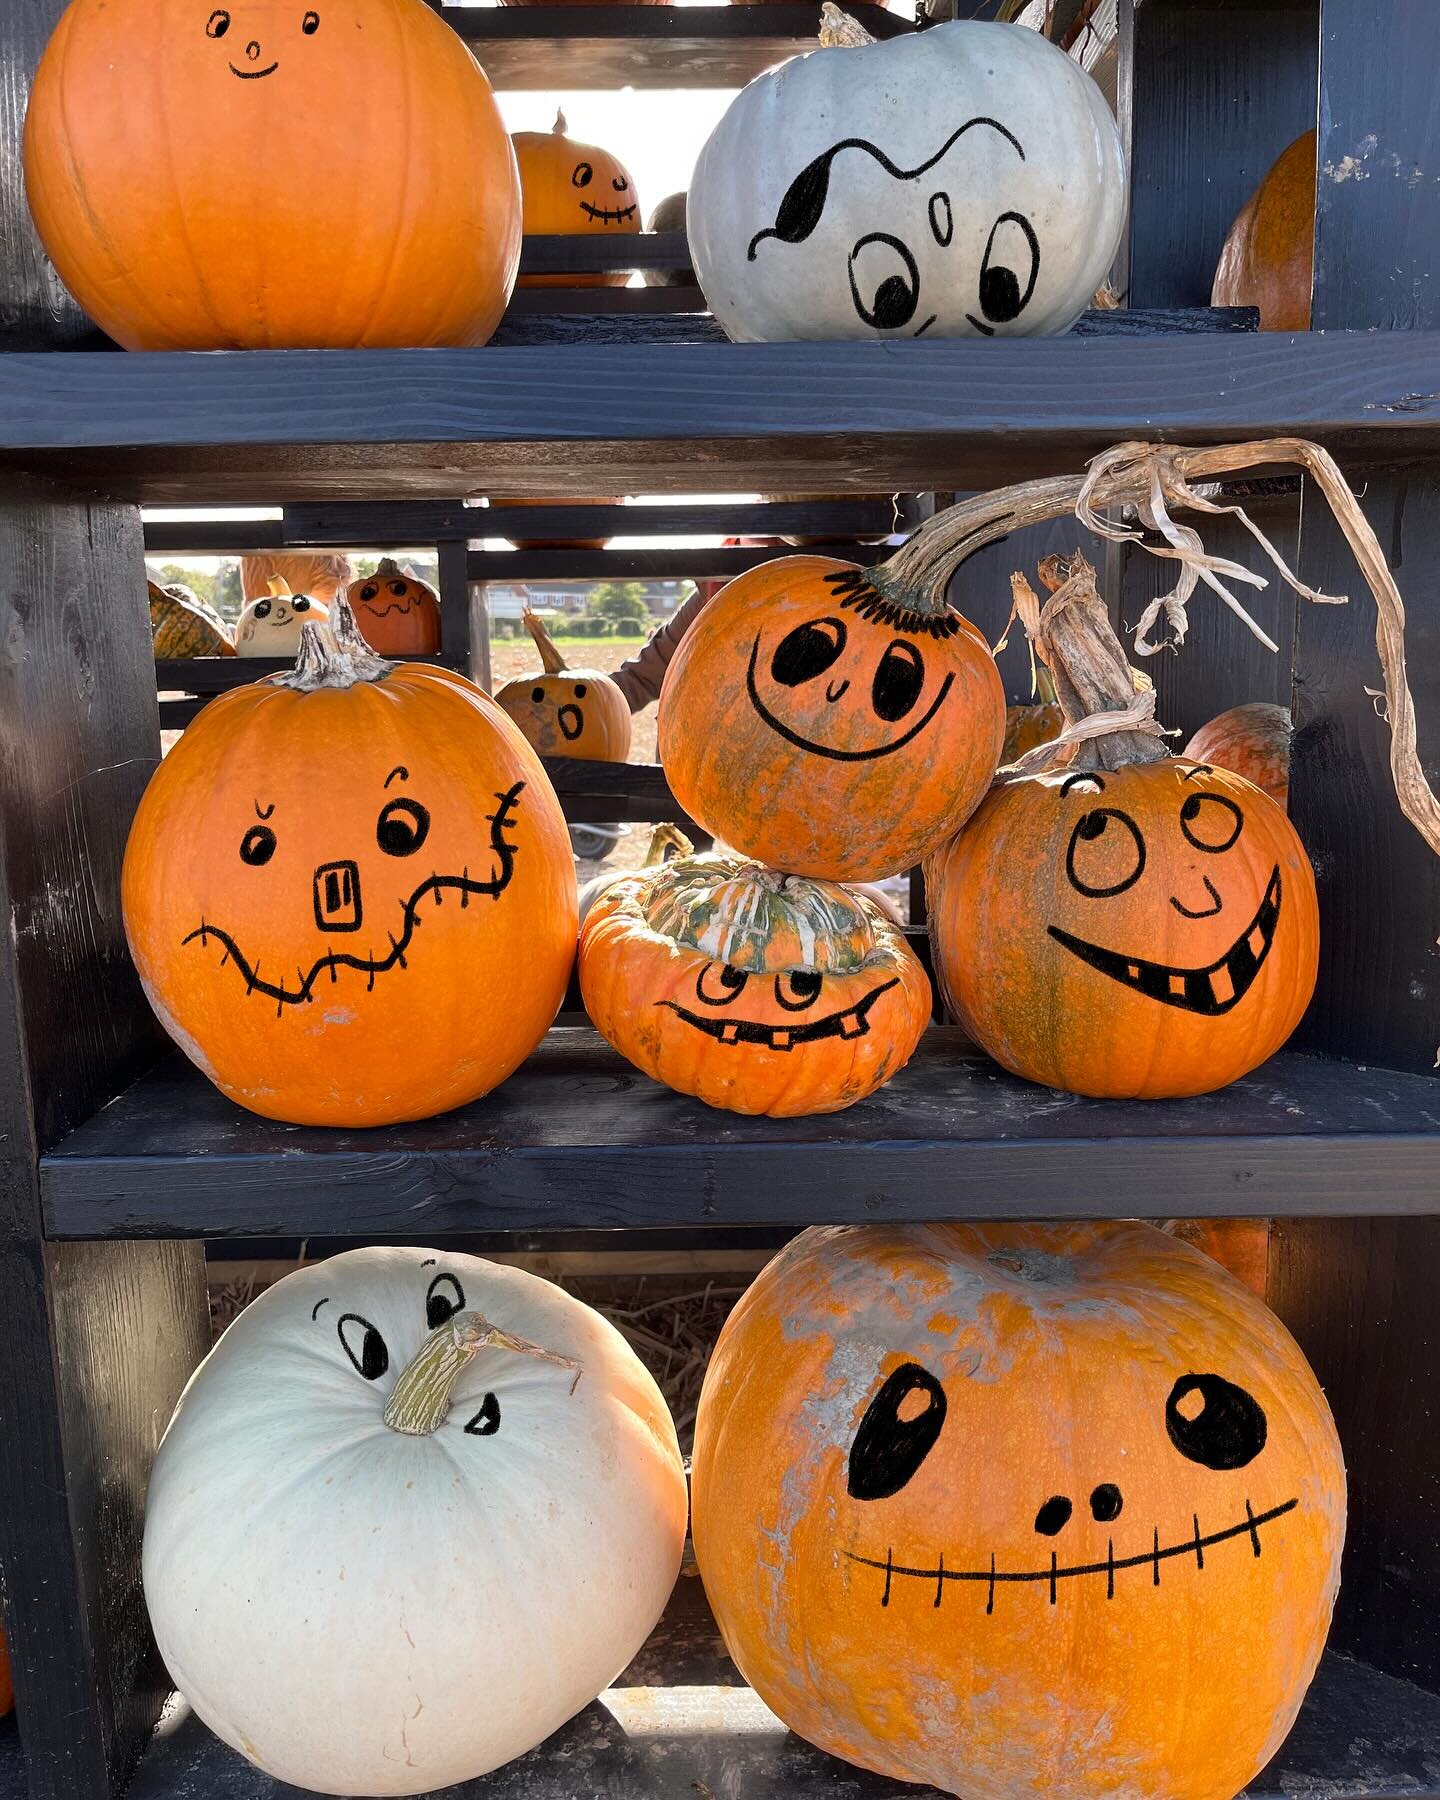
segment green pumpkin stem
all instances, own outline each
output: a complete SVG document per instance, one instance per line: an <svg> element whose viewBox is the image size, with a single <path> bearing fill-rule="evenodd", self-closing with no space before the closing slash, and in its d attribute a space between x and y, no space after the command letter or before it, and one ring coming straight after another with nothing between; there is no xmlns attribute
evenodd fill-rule
<svg viewBox="0 0 1440 1800"><path fill-rule="evenodd" d="M540 655L544 672L552 675L566 672L568 667L539 615L525 607L522 613L522 621L535 643Z"/></svg>
<svg viewBox="0 0 1440 1800"><path fill-rule="evenodd" d="M360 634L353 611L342 594L331 603L328 623L315 620L302 625L300 647L293 670L269 678L270 683L304 693L325 689L346 689L364 682L383 680L397 665L376 655Z"/></svg>
<svg viewBox="0 0 1440 1800"><path fill-rule="evenodd" d="M492 1346L543 1360L575 1372L571 1393L580 1378L581 1366L577 1360L554 1353L491 1324L475 1311L458 1313L431 1333L399 1378L383 1413L384 1423L395 1432L415 1436L432 1434L449 1416L455 1384L463 1370L480 1350Z"/></svg>
<svg viewBox="0 0 1440 1800"><path fill-rule="evenodd" d="M672 855L677 858L694 855L694 843L673 823L663 822L655 826L642 867L651 868L660 866L670 860Z"/></svg>

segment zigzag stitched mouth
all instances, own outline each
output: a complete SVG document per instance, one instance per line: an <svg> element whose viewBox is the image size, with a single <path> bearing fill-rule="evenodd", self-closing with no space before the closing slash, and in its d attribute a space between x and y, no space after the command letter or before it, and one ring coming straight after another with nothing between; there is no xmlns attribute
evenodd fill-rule
<svg viewBox="0 0 1440 1800"><path fill-rule="evenodd" d="M432 892L437 906L442 904L445 889L462 893L461 907L467 909L471 895L498 899L512 880L516 847L503 838L525 784L522 780L495 798L500 802L495 814L487 816L491 825L491 847L499 868L489 881L481 882L469 879L468 870L457 876L431 875L416 888L404 905L402 933L398 939L390 934L390 953L377 959L332 951L317 959L307 974L301 972L298 986L293 989L261 979L259 965L250 965L230 933L205 921L182 939L182 946L198 939L203 947L213 938L223 946L225 955L220 966L233 962L246 985L246 994L260 993L276 1002L278 1018L286 1005L313 1004L315 984L328 969L333 984L338 980L337 969L350 968L367 974L367 992L373 991L376 977L396 966L406 967L405 954L419 924L419 903Z"/></svg>
<svg viewBox="0 0 1440 1800"><path fill-rule="evenodd" d="M593 204L581 201L580 205L593 222L614 223L627 221L635 216L637 209L636 204L616 209L597 208Z"/></svg>
<svg viewBox="0 0 1440 1800"><path fill-rule="evenodd" d="M1051 924L1048 934L1082 960L1109 977L1161 1003L1206 1016L1219 1016L1231 1010L1249 991L1271 947L1278 921L1282 887L1277 863L1255 918L1225 954L1205 968L1186 970L1144 961L1089 943Z"/></svg>
<svg viewBox="0 0 1440 1800"><path fill-rule="evenodd" d="M685 1022L724 1044L755 1044L775 1051L788 1052L801 1044L837 1037L851 1039L865 1035L869 1031L868 1013L882 995L898 984L898 978L891 978L868 992L856 1005L802 1025L771 1025L758 1021L703 1017L670 1000L655 1003L674 1011Z"/></svg>
<svg viewBox="0 0 1440 1800"><path fill-rule="evenodd" d="M408 614L411 609L412 602L407 598L404 602L396 601L384 607L378 607L372 602L366 603L367 608L378 617L388 617L395 613Z"/></svg>
<svg viewBox="0 0 1440 1800"><path fill-rule="evenodd" d="M1249 1536L1254 1559L1261 1558L1260 1528L1298 1508L1298 1496L1257 1515L1247 1498L1245 1521L1202 1537L1197 1516L1192 1514L1193 1535L1184 1541L1161 1548L1157 1525L1151 1551L1118 1559L1113 1555L1113 1539L1108 1542L1106 1560L1059 1568L1057 1553L1052 1551L1048 1569L1009 1571L998 1569L992 1553L988 1570L947 1569L942 1554L933 1568L916 1568L894 1564L892 1552L882 1560L847 1551L846 1556L854 1563L886 1572L880 1605L889 1607L893 1581L897 1577L922 1579L935 1585L934 1608L941 1606L945 1582L986 1583L988 1588L986 1614L993 1614L996 1585L1011 1583L1048 1583L1050 1605L1056 1605L1056 1585L1063 1580L1104 1574L1107 1578L1107 1599L1114 1599L1116 1571L1151 1566L1153 1587L1161 1586L1160 1563L1177 1557L1194 1555L1198 1569L1204 1571L1204 1550L1237 1538Z"/></svg>

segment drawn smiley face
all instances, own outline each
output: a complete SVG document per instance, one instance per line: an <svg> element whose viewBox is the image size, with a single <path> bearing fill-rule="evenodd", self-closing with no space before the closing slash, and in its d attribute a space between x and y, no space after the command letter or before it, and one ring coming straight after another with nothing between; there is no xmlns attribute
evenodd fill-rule
<svg viewBox="0 0 1440 1800"><path fill-rule="evenodd" d="M392 559L384 559L371 576L351 583L347 596L362 635L371 648L384 657L398 657L435 654L441 649L442 633L438 596L428 584L406 574Z"/></svg>
<svg viewBox="0 0 1440 1800"><path fill-rule="evenodd" d="M304 624L329 621L329 609L321 602L303 594L293 595L284 591L261 596L245 606L237 623L235 643L238 656L249 657L293 658L299 651Z"/></svg>
<svg viewBox="0 0 1440 1800"><path fill-rule="evenodd" d="M216 8L210 12L205 24L206 37L225 44L233 54L227 57L227 67L232 75L243 81L259 81L275 74L280 66L280 40L291 35L286 29L264 42L252 31L247 35L245 19L257 9L241 4L234 9ZM295 9L299 37L311 38L320 30L320 13L313 9Z"/></svg>
<svg viewBox="0 0 1440 1800"><path fill-rule="evenodd" d="M706 963L699 969L693 988L694 1006L667 999L655 1003L673 1012L685 1025L726 1046L757 1046L768 1052L789 1053L802 1046L828 1039L853 1040L870 1031L869 1014L881 997L899 984L898 975L876 980L867 975L826 975L810 970L794 970L775 975L750 975L727 964ZM835 1002L829 1011L815 1011L826 998ZM748 1009L738 1008L738 1002L749 993Z"/></svg>
<svg viewBox="0 0 1440 1800"><path fill-rule="evenodd" d="M638 204L632 196L630 178L617 160L601 157L598 176L595 161L582 158L571 171L570 184L577 194L580 214L589 225L602 227L634 224Z"/></svg>

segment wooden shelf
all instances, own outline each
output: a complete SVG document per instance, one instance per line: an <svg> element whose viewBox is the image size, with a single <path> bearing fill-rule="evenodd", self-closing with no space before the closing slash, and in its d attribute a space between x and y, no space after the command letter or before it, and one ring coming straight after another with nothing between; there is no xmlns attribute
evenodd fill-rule
<svg viewBox="0 0 1440 1800"><path fill-rule="evenodd" d="M45 353L0 355L0 466L54 473L119 496L161 503L239 502L256 506L325 498L438 496L494 489L551 498L609 492L966 490L1067 469L1120 440L1152 436L1197 443L1290 434L1314 437L1350 458L1401 459L1431 445L1440 409L1440 333L1265 334L745 345L562 344L463 351L265 352L202 355Z"/></svg>
<svg viewBox="0 0 1440 1800"><path fill-rule="evenodd" d="M935 1790L900 1784L833 1759L788 1731L741 1679L727 1657L696 1576L682 1575L670 1607L644 1651L608 1692L531 1753L487 1777L446 1791L445 1800L567 1800L604 1795L633 1800L695 1800L696 1795L740 1795L746 1800L936 1800ZM1322 1795L1328 1800L1423 1800L1440 1794L1440 1698L1332 1652L1327 1654L1286 1746L1240 1800L1283 1800ZM284 1790L225 1746L176 1701L128 1792L128 1800L272 1800Z"/></svg>
<svg viewBox="0 0 1440 1800"><path fill-rule="evenodd" d="M272 1124L231 1105L178 1053L165 1060L57 1146L41 1165L46 1233L53 1238L266 1236L347 1233L424 1241L440 1233L489 1230L778 1225L957 1218L1436 1213L1440 1208L1440 1109L1433 1080L1285 1053L1222 1093L1177 1103L1099 1103L1059 1094L1008 1077L952 1029L931 1029L911 1064L879 1094L839 1115L785 1121L750 1119L711 1109L647 1080L585 1027L557 1027L511 1080L477 1104L432 1120L379 1131L329 1131Z"/></svg>

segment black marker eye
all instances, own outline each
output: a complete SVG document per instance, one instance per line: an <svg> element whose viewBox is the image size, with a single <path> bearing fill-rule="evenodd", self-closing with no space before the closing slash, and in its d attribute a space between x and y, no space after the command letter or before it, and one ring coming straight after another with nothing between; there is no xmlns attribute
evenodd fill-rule
<svg viewBox="0 0 1440 1800"><path fill-rule="evenodd" d="M390 584L390 590L393 595L400 598L406 597L407 589L407 584L402 581L395 581Z"/></svg>
<svg viewBox="0 0 1440 1800"><path fill-rule="evenodd" d="M426 1302L427 1327L432 1331L445 1324L458 1312L464 1309L465 1301L464 1293L457 1279L451 1273L441 1273L433 1279L427 1291Z"/></svg>
<svg viewBox="0 0 1440 1800"><path fill-rule="evenodd" d="M387 804L379 815L376 834L378 846L388 855L399 857L412 855L419 850L427 838L430 824L430 815L425 807L410 799L396 799Z"/></svg>
<svg viewBox="0 0 1440 1800"><path fill-rule="evenodd" d="M775 993L778 1004L786 1010L795 1011L805 1010L812 1006L820 994L823 983L823 976L820 972L800 970L787 972L777 976L775 980Z"/></svg>
<svg viewBox="0 0 1440 1800"><path fill-rule="evenodd" d="M354 1368L368 1381L378 1380L387 1372L389 1365L388 1349L379 1331L359 1314L346 1313L337 1321L337 1330L343 1347Z"/></svg>
<svg viewBox="0 0 1440 1800"><path fill-rule="evenodd" d="M217 9L211 13L206 26L206 35L214 39L220 39L228 30L232 20L228 11Z"/></svg>
<svg viewBox="0 0 1440 1800"><path fill-rule="evenodd" d="M572 173L572 185L582 189L590 184L593 177L593 170L591 164L582 161Z"/></svg>
<svg viewBox="0 0 1440 1800"><path fill-rule="evenodd" d="M1127 814L1111 808L1100 808L1087 812L1076 822L1067 851L1066 871L1073 888L1086 897L1110 897L1126 891L1140 878L1146 864L1145 842L1138 828Z"/></svg>
<svg viewBox="0 0 1440 1800"><path fill-rule="evenodd" d="M318 30L320 22L318 12L309 9L304 15L302 22L302 32L306 35L312 35Z"/></svg>
<svg viewBox="0 0 1440 1800"><path fill-rule="evenodd" d="M622 176L612 179L612 189L617 192L624 192L628 190L629 184L628 179Z"/></svg>
<svg viewBox="0 0 1440 1800"><path fill-rule="evenodd" d="M532 703L537 704L541 703L545 698L545 691L543 687L538 686L532 689L531 697Z"/></svg>
<svg viewBox="0 0 1440 1800"><path fill-rule="evenodd" d="M696 985L696 993L701 1002L712 1007L726 1006L732 1003L744 989L747 979L744 973L727 964L708 963L700 972Z"/></svg>
<svg viewBox="0 0 1440 1800"><path fill-rule="evenodd" d="M262 867L271 860L277 847L276 835L269 827L258 825L249 829L243 838L239 853L242 861L249 866Z"/></svg>
<svg viewBox="0 0 1440 1800"><path fill-rule="evenodd" d="M1246 1390L1214 1374L1190 1374L1175 1382L1166 1405L1166 1429L1173 1445L1188 1460L1214 1470L1234 1470L1248 1465L1263 1450L1267 1437L1267 1419L1261 1407Z"/></svg>
<svg viewBox="0 0 1440 1800"><path fill-rule="evenodd" d="M939 1382L916 1363L906 1363L892 1373L871 1402L859 1426L849 1456L847 1487L851 1498L868 1501L892 1497L912 1479L938 1439L946 1415L947 1401Z"/></svg>
<svg viewBox="0 0 1440 1800"><path fill-rule="evenodd" d="M272 602L268 599L262 599L255 604L253 617L262 620L269 617L273 609Z"/></svg>
<svg viewBox="0 0 1440 1800"><path fill-rule="evenodd" d="M296 614L308 611L311 605L309 598L304 596L299 596L294 599L293 604L293 609Z"/></svg>
<svg viewBox="0 0 1440 1800"><path fill-rule="evenodd" d="M378 594L378 587L373 584L367 584L361 591L361 599L368 602L377 598Z"/></svg>
<svg viewBox="0 0 1440 1800"><path fill-rule="evenodd" d="M582 699L586 696L588 689L587 684L583 683L579 683L574 686L573 692L576 699Z"/></svg>
<svg viewBox="0 0 1440 1800"><path fill-rule="evenodd" d="M923 661L918 650L908 642L896 640L887 647L877 668L872 687L872 705L877 716L885 722L896 722L913 709L922 692L925 674Z"/></svg>
<svg viewBox="0 0 1440 1800"><path fill-rule="evenodd" d="M1008 212L1001 215L991 230L980 271L979 294L981 309L987 319L997 323L1007 323L1018 317L1030 300L1038 277L1040 254L1038 240L1028 221L1018 213Z"/></svg>
<svg viewBox="0 0 1440 1800"><path fill-rule="evenodd" d="M929 218L932 234L941 247L949 246L953 236L953 212L948 195L943 191L938 191L931 196L928 205Z"/></svg>
<svg viewBox="0 0 1440 1800"><path fill-rule="evenodd" d="M487 1392L480 1408L464 1427L466 1434L481 1436L492 1435L498 1431L500 1423L500 1411L498 1402L493 1392Z"/></svg>
<svg viewBox="0 0 1440 1800"><path fill-rule="evenodd" d="M853 304L860 319L878 330L900 329L911 321L918 305L919 271L913 255L902 241L891 234L876 232L858 239L849 256L848 271Z"/></svg>
<svg viewBox="0 0 1440 1800"><path fill-rule="evenodd" d="M1221 853L1231 848L1240 835L1244 822L1242 810L1228 798L1213 793L1191 794L1182 805L1180 816L1183 835L1194 847L1206 853Z"/></svg>
<svg viewBox="0 0 1440 1800"><path fill-rule="evenodd" d="M796 627L781 640L771 659L771 676L781 685L793 687L813 679L828 670L843 652L847 639L846 626L838 618L826 617Z"/></svg>

